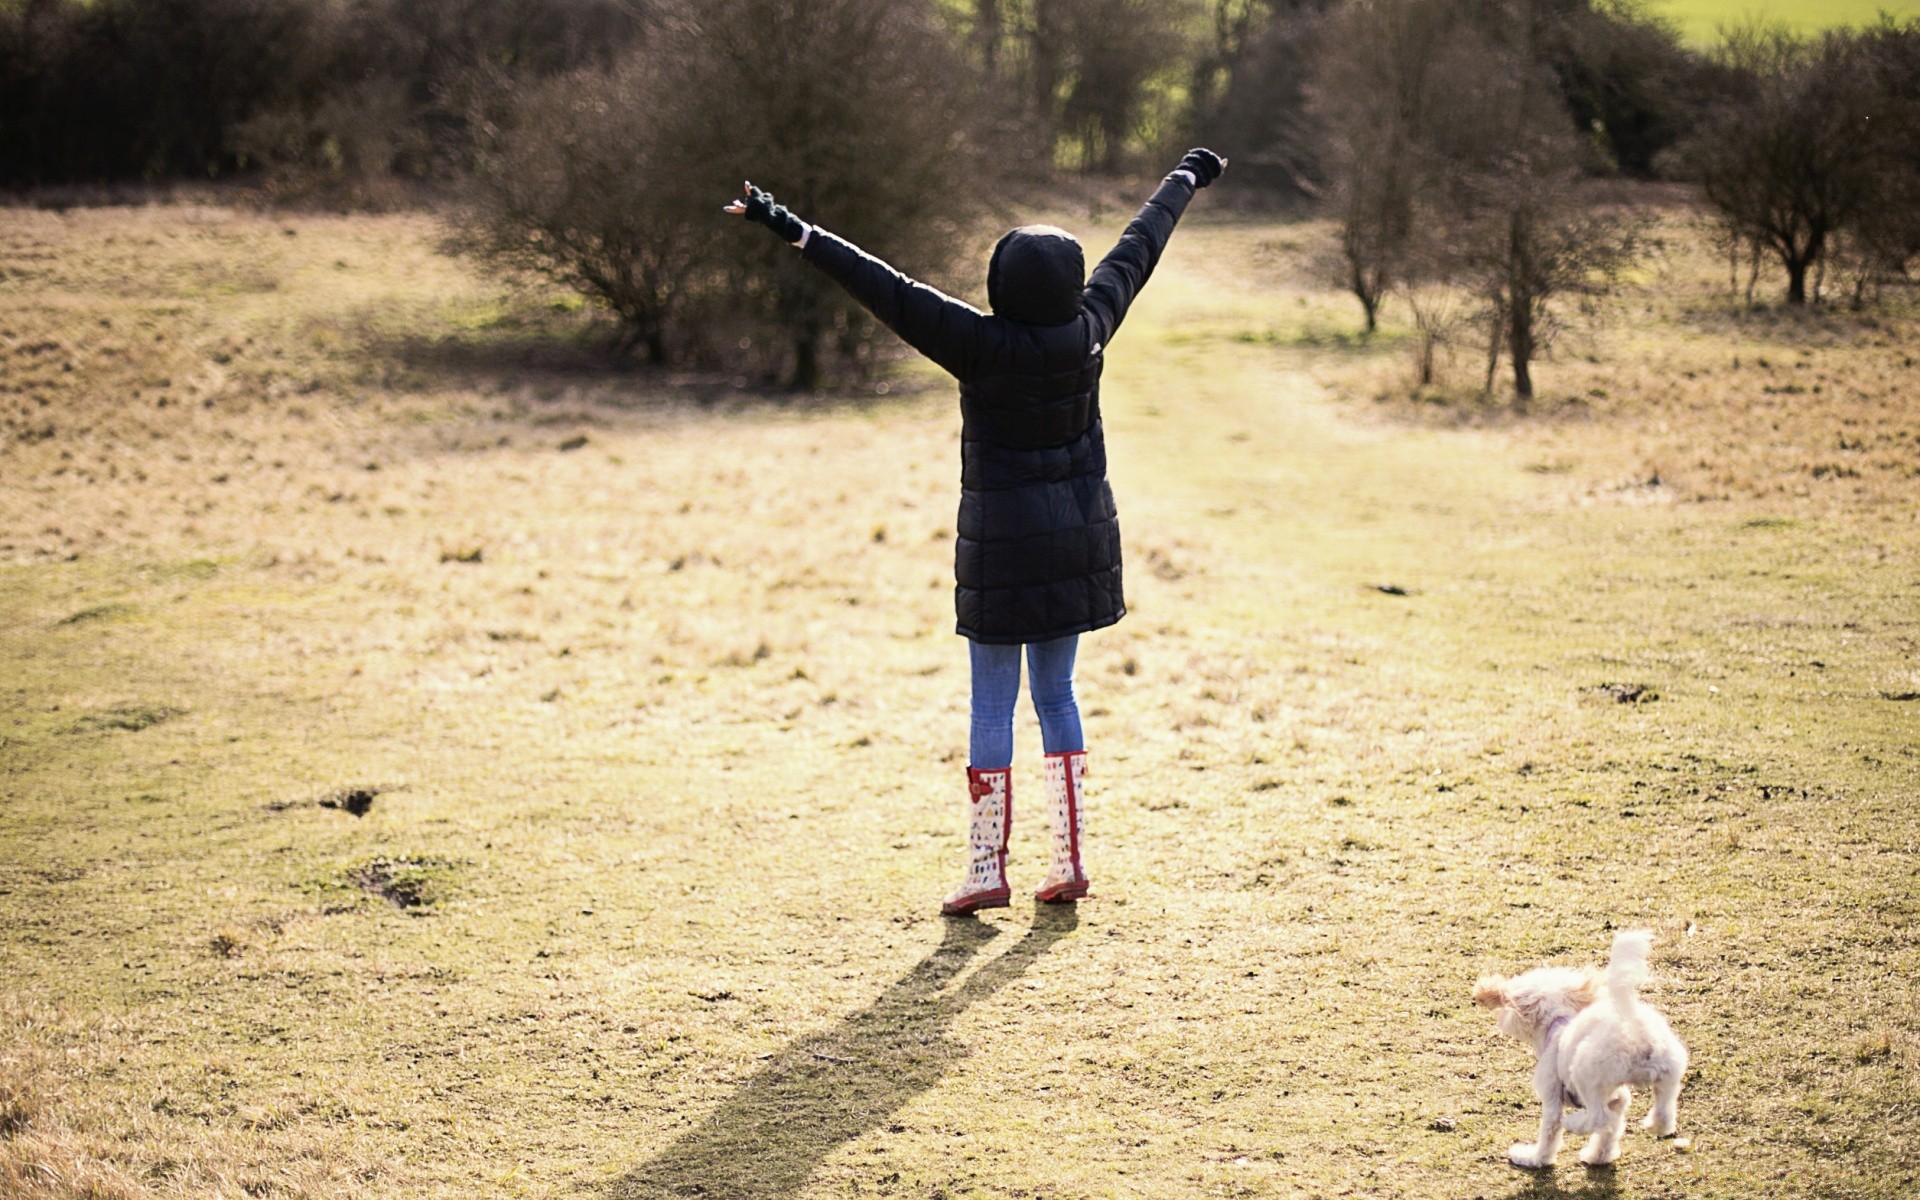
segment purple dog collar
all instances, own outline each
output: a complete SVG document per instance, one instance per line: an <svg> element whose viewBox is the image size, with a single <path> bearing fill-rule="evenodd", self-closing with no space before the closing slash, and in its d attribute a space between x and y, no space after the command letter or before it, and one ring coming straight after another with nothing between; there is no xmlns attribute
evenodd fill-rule
<svg viewBox="0 0 1920 1200"><path fill-rule="evenodd" d="M1548 1026L1545 1033L1544 1042L1550 1043L1561 1030L1572 1018L1563 1015L1555 1018Z"/></svg>

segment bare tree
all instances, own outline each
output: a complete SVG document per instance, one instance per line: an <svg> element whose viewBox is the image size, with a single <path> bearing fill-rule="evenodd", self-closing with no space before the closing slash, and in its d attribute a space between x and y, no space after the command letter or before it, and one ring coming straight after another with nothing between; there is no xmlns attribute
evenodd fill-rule
<svg viewBox="0 0 1920 1200"><path fill-rule="evenodd" d="M1442 107L1440 72L1464 13L1453 0L1359 0L1338 15L1330 28L1313 93L1313 116L1326 135L1325 160L1332 178L1331 201L1339 220L1339 280L1362 305L1367 333L1376 330L1379 308L1390 289L1412 280L1417 265L1439 273L1446 259L1423 245L1421 197L1434 195L1440 182L1431 148L1433 124Z"/></svg>
<svg viewBox="0 0 1920 1200"><path fill-rule="evenodd" d="M1857 308L1870 293L1891 282L1909 282L1911 269L1920 258L1920 19L1900 25L1888 18L1860 33L1857 52L1871 74L1874 96L1871 194L1852 227L1843 234L1841 259L1853 276L1852 300Z"/></svg>
<svg viewBox="0 0 1920 1200"><path fill-rule="evenodd" d="M1487 319L1488 387L1503 355L1512 366L1514 404L1523 409L1533 396L1532 364L1562 326L1566 309L1605 292L1638 248L1634 221L1584 204L1578 187L1584 148L1540 53L1537 32L1545 26L1535 0L1356 0L1330 32L1317 103L1332 149L1346 284L1360 301L1371 330L1382 296L1395 287L1418 290L1422 381L1431 380L1435 350L1455 310L1438 298L1453 284L1479 296Z"/></svg>
<svg viewBox="0 0 1920 1200"><path fill-rule="evenodd" d="M1488 312L1488 386L1504 351L1512 370L1514 408L1524 411L1534 395L1532 364L1563 329L1568 303L1584 308L1608 292L1641 248L1641 220L1620 211L1595 208L1584 201L1579 187L1587 146L1574 127L1541 52L1541 0L1510 0L1482 10L1474 22L1456 27L1448 40L1442 76L1455 82L1437 92L1439 102L1425 142L1437 163L1430 221L1444 231L1444 255L1460 278L1483 298Z"/></svg>
<svg viewBox="0 0 1920 1200"><path fill-rule="evenodd" d="M1478 193L1465 228L1461 255L1465 272L1487 304L1489 319L1489 385L1503 350L1512 367L1514 407L1524 411L1534 394L1531 365L1564 328L1567 304L1585 308L1614 289L1622 272L1641 251L1641 221L1631 215L1585 205L1578 197L1576 172L1522 159L1469 184Z"/></svg>
<svg viewBox="0 0 1920 1200"><path fill-rule="evenodd" d="M1833 32L1812 42L1781 28L1750 26L1728 32L1720 54L1733 82L1731 93L1717 104L1683 154L1707 199L1732 235L1775 256L1788 275L1787 303L1807 303L1809 273L1823 263L1835 240L1864 214L1875 192L1879 132L1872 121L1877 102L1873 73L1855 38Z"/></svg>

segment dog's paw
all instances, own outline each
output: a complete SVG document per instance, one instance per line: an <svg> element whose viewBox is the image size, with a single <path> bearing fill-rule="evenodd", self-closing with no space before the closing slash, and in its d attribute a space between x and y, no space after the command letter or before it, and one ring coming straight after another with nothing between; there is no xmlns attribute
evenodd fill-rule
<svg viewBox="0 0 1920 1200"><path fill-rule="evenodd" d="M1619 1144L1604 1145L1597 1139L1588 1143L1582 1150L1579 1156L1580 1161L1587 1166L1598 1167L1610 1165L1618 1158L1620 1148Z"/></svg>
<svg viewBox="0 0 1920 1200"><path fill-rule="evenodd" d="M1511 1147L1507 1156L1510 1163L1515 1166L1531 1170L1543 1169L1551 1165L1550 1161L1542 1158L1538 1151L1538 1145L1530 1143L1520 1143Z"/></svg>
<svg viewBox="0 0 1920 1200"><path fill-rule="evenodd" d="M1673 1137L1677 1129L1677 1121L1669 1120L1664 1126L1660 1121L1660 1115L1656 1109L1648 1113L1641 1123L1643 1129L1653 1131L1658 1137L1665 1138Z"/></svg>

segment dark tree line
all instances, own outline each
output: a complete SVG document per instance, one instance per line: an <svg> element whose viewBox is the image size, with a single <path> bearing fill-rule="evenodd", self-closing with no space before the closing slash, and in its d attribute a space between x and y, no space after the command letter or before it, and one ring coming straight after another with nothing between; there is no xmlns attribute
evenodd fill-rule
<svg viewBox="0 0 1920 1200"><path fill-rule="evenodd" d="M1156 117L1152 101L1156 84L1172 81L1186 57L1192 4L1178 0L972 0L960 33L1004 115L1020 122L1031 153L1050 159L1056 150L1083 167L1101 170L1117 170Z"/></svg>
<svg viewBox="0 0 1920 1200"><path fill-rule="evenodd" d="M1244 198L1317 205L1337 220L1339 273L1371 331L1390 296L1403 300L1421 334L1421 374L1469 327L1485 350L1488 387L1504 361L1520 404L1532 393L1531 364L1565 321L1607 290L1639 246L1634 214L1589 203L1587 181L1606 175L1694 180L1752 284L1764 259L1780 263L1793 304L1842 289L1857 303L1907 278L1920 250L1920 21L1808 39L1746 29L1704 55L1629 0L0 0L0 186L251 174L289 183L432 178L468 197L454 242L485 261L577 287L619 317L631 348L656 361L745 361L809 388L835 363L861 362L873 327L784 250L714 220L713 208L750 175L795 207L916 271L936 274L1011 180L1043 180L1056 170L1133 170L1191 139L1225 146L1237 163L1229 188Z"/></svg>
<svg viewBox="0 0 1920 1200"><path fill-rule="evenodd" d="M262 165L300 166L360 174L446 175L464 166L475 121L507 78L549 75L589 63L609 63L645 36L652 6L625 0L0 0L0 186L215 177Z"/></svg>

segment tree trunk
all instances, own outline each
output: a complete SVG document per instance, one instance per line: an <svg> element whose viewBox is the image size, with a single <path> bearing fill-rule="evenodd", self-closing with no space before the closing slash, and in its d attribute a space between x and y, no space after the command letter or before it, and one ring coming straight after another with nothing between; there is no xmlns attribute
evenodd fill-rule
<svg viewBox="0 0 1920 1200"><path fill-rule="evenodd" d="M666 350L664 330L660 324L629 319L616 345L616 352L622 356L632 355L637 351L643 351L643 361L657 365L666 363Z"/></svg>
<svg viewBox="0 0 1920 1200"><path fill-rule="evenodd" d="M1490 394L1499 362L1501 345L1506 326L1506 311L1503 302L1496 300L1494 310L1490 323L1485 379L1483 383L1483 394Z"/></svg>
<svg viewBox="0 0 1920 1200"><path fill-rule="evenodd" d="M984 74L989 81L997 80L997 54L1001 38L1002 24L1000 0L976 0L976 34L981 50Z"/></svg>
<svg viewBox="0 0 1920 1200"><path fill-rule="evenodd" d="M1514 383L1515 394L1513 406L1514 412L1525 412L1534 393L1530 373L1529 360L1515 356L1513 361Z"/></svg>
<svg viewBox="0 0 1920 1200"><path fill-rule="evenodd" d="M1055 93L1059 83L1058 40L1057 17L1053 0L1033 0L1033 25L1029 47L1029 65L1032 102L1043 129L1050 136L1053 131Z"/></svg>
<svg viewBox="0 0 1920 1200"><path fill-rule="evenodd" d="M1795 257L1788 257L1784 261L1789 277L1786 301L1791 305L1804 305L1807 299L1806 280L1808 264L1805 260Z"/></svg>
<svg viewBox="0 0 1920 1200"><path fill-rule="evenodd" d="M1369 278L1369 274L1349 244L1348 254L1349 276L1349 287L1363 307L1365 318L1365 332L1369 335L1375 332L1377 323L1377 310L1383 288Z"/></svg>
<svg viewBox="0 0 1920 1200"><path fill-rule="evenodd" d="M820 381L819 362L819 333L809 329L796 332L794 336L794 370L789 385L792 391L811 392L817 390Z"/></svg>
<svg viewBox="0 0 1920 1200"><path fill-rule="evenodd" d="M1514 383L1514 411L1524 412L1533 394L1530 366L1535 347L1534 306L1541 296L1532 290L1537 277L1533 269L1532 225L1526 209L1516 207L1510 218L1506 271L1508 278L1507 310L1508 350L1512 362Z"/></svg>
<svg viewBox="0 0 1920 1200"><path fill-rule="evenodd" d="M1102 170L1108 173L1117 173L1120 169L1127 125L1125 112L1109 112L1103 115L1100 123L1103 142L1102 149Z"/></svg>
<svg viewBox="0 0 1920 1200"><path fill-rule="evenodd" d="M1804 247L1790 250L1782 258L1789 275L1787 302L1793 305L1805 305L1808 299L1807 274L1814 264L1822 259L1825 239L1824 233L1816 229L1810 232Z"/></svg>
<svg viewBox="0 0 1920 1200"><path fill-rule="evenodd" d="M1533 395L1530 366L1534 344L1532 324L1532 304L1529 298L1515 297L1509 316L1509 341L1508 350L1513 364L1515 400L1513 408L1517 411L1524 411Z"/></svg>

